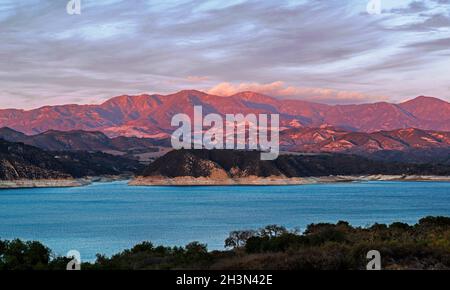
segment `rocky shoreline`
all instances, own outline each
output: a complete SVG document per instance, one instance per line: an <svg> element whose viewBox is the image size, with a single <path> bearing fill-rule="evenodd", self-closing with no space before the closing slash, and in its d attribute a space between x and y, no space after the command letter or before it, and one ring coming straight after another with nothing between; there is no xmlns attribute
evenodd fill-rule
<svg viewBox="0 0 450 290"><path fill-rule="evenodd" d="M0 189L10 189L31 188L35 188L70 187L77 187L86 186L91 184L95 182L112 182L116 181L127 180L131 178L129 175L124 175L122 176L104 176L90 177L75 179L29 179L7 180L0 180Z"/></svg>
<svg viewBox="0 0 450 290"><path fill-rule="evenodd" d="M240 178L220 178L198 177L198 178L187 176L171 178L161 176L137 177L129 182L129 185L134 186L218 186L241 185L258 185L262 186L267 185L298 185L315 184L364 181L435 181L450 182L450 176L429 176L407 175L369 175L365 176L335 176L313 177L300 177L290 178L277 176L263 177L252 176Z"/></svg>
<svg viewBox="0 0 450 290"><path fill-rule="evenodd" d="M28 180L21 179L19 180L0 180L0 189L29 188L41 188L62 187L76 187L88 185L92 182L86 179L50 179Z"/></svg>
<svg viewBox="0 0 450 290"><path fill-rule="evenodd" d="M219 178L201 177L197 178L188 176L178 177L172 178L161 176L144 177L140 176L133 179L127 184L131 186L242 186L293 185L321 184L328 183L376 181L427 181L450 182L450 176L429 176L407 175L368 175L366 176L335 176L313 177L302 177L290 178L277 176L263 177L252 176L240 178ZM99 177L91 177L79 179L51 179L29 180L19 179L21 180L0 180L0 189L40 188L63 187L75 187L86 186L96 182L111 182L131 179L129 176L101 176Z"/></svg>

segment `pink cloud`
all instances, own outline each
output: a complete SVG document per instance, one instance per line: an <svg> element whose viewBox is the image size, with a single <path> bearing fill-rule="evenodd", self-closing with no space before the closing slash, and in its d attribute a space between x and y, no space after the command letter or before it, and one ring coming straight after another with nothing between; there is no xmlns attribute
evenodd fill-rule
<svg viewBox="0 0 450 290"><path fill-rule="evenodd" d="M227 82L221 83L208 90L208 93L221 96L230 96L239 92L246 91L251 91L275 97L290 99L299 99L318 102L337 104L362 103L366 102L383 101L388 101L390 97L384 96L377 96L351 91L342 91L324 88L315 88L290 86L280 80L272 83L263 84L254 82L252 83L246 83L234 84Z"/></svg>
<svg viewBox="0 0 450 290"><path fill-rule="evenodd" d="M205 76L189 76L185 79L187 79L187 81L192 82L204 82L209 80L209 77Z"/></svg>

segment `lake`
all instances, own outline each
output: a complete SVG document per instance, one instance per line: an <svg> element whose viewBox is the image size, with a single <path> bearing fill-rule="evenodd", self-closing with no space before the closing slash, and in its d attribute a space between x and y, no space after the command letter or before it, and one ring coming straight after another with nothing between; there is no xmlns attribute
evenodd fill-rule
<svg viewBox="0 0 450 290"><path fill-rule="evenodd" d="M184 245L193 240L208 244L208 249L223 249L224 241L230 231L242 229L255 229L272 223L304 230L306 225L316 222L335 222L345 220L356 226L364 226L376 223L390 223L396 221L415 223L419 218L429 215L439 215L450 216L450 183L442 182L367 182L290 186L156 187L129 187L125 182L97 183L85 187L0 190L0 239L20 238L27 240L38 240L50 247L56 254L63 255L73 249L80 251L83 261L93 261L96 253L110 255L146 240L158 245Z"/></svg>

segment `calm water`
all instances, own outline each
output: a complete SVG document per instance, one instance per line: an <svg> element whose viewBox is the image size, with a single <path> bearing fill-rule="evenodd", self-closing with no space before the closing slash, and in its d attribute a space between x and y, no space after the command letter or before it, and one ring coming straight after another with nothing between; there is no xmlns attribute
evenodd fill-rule
<svg viewBox="0 0 450 290"><path fill-rule="evenodd" d="M63 255L72 249L80 250L83 260L94 260L96 252L110 255L144 240L166 245L183 245L195 240L208 244L209 249L221 249L229 231L239 229L255 229L268 224L280 224L291 228L298 227L303 230L307 224L315 222L334 222L345 219L354 225L365 226L376 222L387 223L398 221L413 223L427 215L450 215L450 183L426 182L377 182L295 186L245 187L128 187L125 182L99 183L87 187L71 188L0 190L0 238L5 239L17 238L42 241L57 253Z"/></svg>

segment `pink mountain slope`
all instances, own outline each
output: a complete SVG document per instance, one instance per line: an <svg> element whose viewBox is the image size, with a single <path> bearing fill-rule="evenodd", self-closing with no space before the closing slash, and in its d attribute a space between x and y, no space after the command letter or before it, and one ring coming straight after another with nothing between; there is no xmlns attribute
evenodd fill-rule
<svg viewBox="0 0 450 290"><path fill-rule="evenodd" d="M175 128L170 126L172 115L179 113L186 113L192 115L193 105L202 105L205 114L213 112L221 114L275 113L279 113L282 126L288 128L332 126L352 131L371 132L409 128L416 128L424 130L450 131L450 103L432 97L420 97L400 104L382 103L355 105L339 105L333 106L297 100L282 100L251 92L244 92L228 97L222 97L211 95L199 91L191 90L168 95L153 95L121 96L113 98L99 105L75 105L47 106L29 111L12 109L0 110L0 127L8 127L29 134L35 134L44 132L48 130L59 130L63 131L74 130L100 131L111 137L122 136L131 136L157 138L167 137Z"/></svg>

